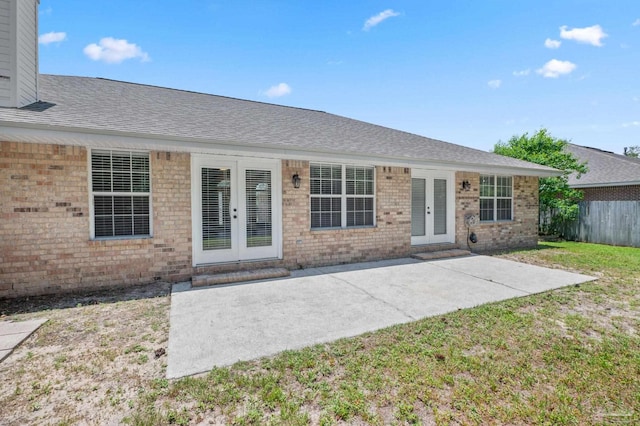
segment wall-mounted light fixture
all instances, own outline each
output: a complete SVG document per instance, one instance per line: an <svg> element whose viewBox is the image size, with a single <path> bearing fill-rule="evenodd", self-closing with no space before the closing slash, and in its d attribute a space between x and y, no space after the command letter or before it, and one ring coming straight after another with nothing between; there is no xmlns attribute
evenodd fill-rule
<svg viewBox="0 0 640 426"><path fill-rule="evenodd" d="M468 180L464 180L461 185L462 189L466 191L469 191L471 187L471 185L469 181Z"/></svg>
<svg viewBox="0 0 640 426"><path fill-rule="evenodd" d="M301 180L300 176L297 173L292 176L292 181L294 188L300 188Z"/></svg>

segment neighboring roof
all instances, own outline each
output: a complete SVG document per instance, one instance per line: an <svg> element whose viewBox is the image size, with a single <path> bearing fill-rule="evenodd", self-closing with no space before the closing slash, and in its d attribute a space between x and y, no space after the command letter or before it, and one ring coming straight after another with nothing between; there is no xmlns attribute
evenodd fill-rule
<svg viewBox="0 0 640 426"><path fill-rule="evenodd" d="M66 132L66 136L94 134L162 140L176 148L193 151L195 145L201 148L222 146L250 148L257 152L263 149L278 150L284 155L297 151L321 154L342 154L366 158L395 159L397 163L414 164L418 162L448 166L456 165L463 170L476 170L480 167L513 170L524 174L546 176L558 174L554 169L531 163L323 112L185 91L97 78L66 76L41 75L39 81L39 94L40 102L20 109L0 108L0 125L12 128L0 130L0 138L11 138L10 130L17 127L33 131Z"/></svg>
<svg viewBox="0 0 640 426"><path fill-rule="evenodd" d="M571 144L567 144L566 150L571 153L582 162L587 162L588 172L577 179L575 173L569 177L569 185L576 188L583 187L615 186L630 185L640 185L640 159L626 156L603 150Z"/></svg>

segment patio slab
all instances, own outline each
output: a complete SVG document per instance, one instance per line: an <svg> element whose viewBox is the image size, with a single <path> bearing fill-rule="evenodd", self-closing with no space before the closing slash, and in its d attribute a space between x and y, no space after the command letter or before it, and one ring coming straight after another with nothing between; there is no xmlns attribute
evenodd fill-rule
<svg viewBox="0 0 640 426"><path fill-rule="evenodd" d="M10 354L14 349L34 332L43 324L49 320L46 319L37 319L33 320L14 322L4 321L0 321L0 362L10 355Z"/></svg>
<svg viewBox="0 0 640 426"><path fill-rule="evenodd" d="M193 289L175 285L171 303L167 377L173 378L205 372L216 366L226 366L242 360L249 360L307 346L353 336L391 326L483 304L532 294L597 279L588 276L485 256L468 257L424 262L412 258L293 271L290 278Z"/></svg>

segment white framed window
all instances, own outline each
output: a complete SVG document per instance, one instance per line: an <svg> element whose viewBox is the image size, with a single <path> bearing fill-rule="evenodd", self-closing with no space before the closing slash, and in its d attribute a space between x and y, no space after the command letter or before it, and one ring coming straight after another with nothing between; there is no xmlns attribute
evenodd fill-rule
<svg viewBox="0 0 640 426"><path fill-rule="evenodd" d="M148 152L115 151L107 150L92 150L90 163L91 171L91 205L92 225L91 238L134 237L146 237L151 235L150 214L150 165Z"/></svg>
<svg viewBox="0 0 640 426"><path fill-rule="evenodd" d="M312 229L375 226L375 176L374 167L311 163L310 168L311 227Z"/></svg>
<svg viewBox="0 0 640 426"><path fill-rule="evenodd" d="M513 219L513 180L511 176L485 175L480 175L480 220L484 222L499 221L509 221Z"/></svg>

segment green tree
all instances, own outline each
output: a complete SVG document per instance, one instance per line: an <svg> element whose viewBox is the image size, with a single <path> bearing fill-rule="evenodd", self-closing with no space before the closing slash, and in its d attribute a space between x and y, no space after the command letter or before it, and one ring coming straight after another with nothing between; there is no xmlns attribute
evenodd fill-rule
<svg viewBox="0 0 640 426"><path fill-rule="evenodd" d="M629 157L633 157L637 158L640 157L640 146L631 146L629 147L625 147L624 150L624 155Z"/></svg>
<svg viewBox="0 0 640 426"><path fill-rule="evenodd" d="M576 157L564 149L568 142L551 136L547 130L542 128L530 137L528 133L519 136L514 136L506 143L499 141L494 148L495 153L555 168L562 172L561 176L540 179L539 188L539 206L541 215L540 232L544 234L553 234L564 236L564 224L576 219L579 212L578 202L583 198L583 193L568 186L568 178L573 172L577 173L578 177L587 172L586 163L580 163Z"/></svg>

